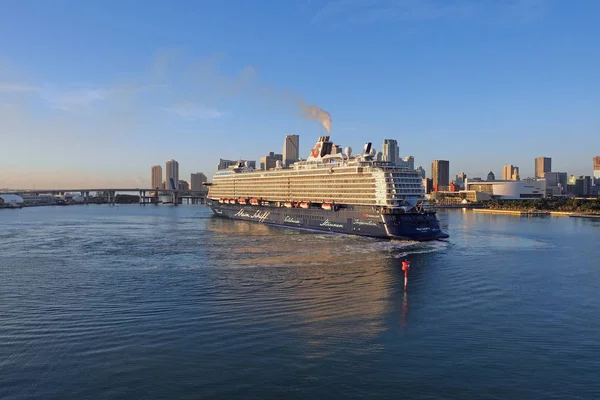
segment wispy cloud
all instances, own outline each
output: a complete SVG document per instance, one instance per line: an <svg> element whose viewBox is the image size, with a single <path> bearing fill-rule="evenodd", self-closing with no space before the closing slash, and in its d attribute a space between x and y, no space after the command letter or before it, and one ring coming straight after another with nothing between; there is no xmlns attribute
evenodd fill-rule
<svg viewBox="0 0 600 400"><path fill-rule="evenodd" d="M192 103L182 103L163 108L163 110L176 115L182 118L192 120L197 120L218 119L223 117L225 113L215 108L211 107L207 107L200 105Z"/></svg>
<svg viewBox="0 0 600 400"><path fill-rule="evenodd" d="M459 20L476 19L506 19L519 22L528 22L540 16L545 11L549 4L550 0L503 0L499 1L461 0L339 0L330 2L315 14L311 21L313 23L325 23L339 21L351 23L369 23L385 21L418 21L442 19L455 19Z"/></svg>
<svg viewBox="0 0 600 400"><path fill-rule="evenodd" d="M91 105L92 103L106 99L109 92L107 89L99 88L82 88L63 90L56 88L47 86L40 90L40 97L47 102L50 107L61 110L66 111L87 107Z"/></svg>
<svg viewBox="0 0 600 400"><path fill-rule="evenodd" d="M24 83L8 83L0 82L0 93L22 93L35 92L39 90L38 86L31 85Z"/></svg>

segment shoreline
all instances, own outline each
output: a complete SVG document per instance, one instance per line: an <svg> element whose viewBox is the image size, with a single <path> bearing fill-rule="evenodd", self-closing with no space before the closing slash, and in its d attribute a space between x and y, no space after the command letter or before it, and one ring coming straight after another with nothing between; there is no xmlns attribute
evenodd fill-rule
<svg viewBox="0 0 600 400"><path fill-rule="evenodd" d="M583 213L558 211L540 210L529 211L527 210L508 210L486 209L472 209L473 212L477 213L496 214L505 215L528 216L549 216L560 217L583 218L600 219L600 214Z"/></svg>

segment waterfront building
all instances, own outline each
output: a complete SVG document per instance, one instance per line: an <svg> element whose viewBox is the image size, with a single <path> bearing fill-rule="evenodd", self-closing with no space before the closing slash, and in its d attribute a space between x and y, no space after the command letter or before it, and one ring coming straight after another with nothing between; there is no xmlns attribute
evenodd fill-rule
<svg viewBox="0 0 600 400"><path fill-rule="evenodd" d="M221 158L219 162L217 165L217 170L224 170L230 167L230 166L234 166L238 164L238 163L242 163L242 165L244 165L253 169L256 169L256 161L242 160L237 161L222 159Z"/></svg>
<svg viewBox="0 0 600 400"><path fill-rule="evenodd" d="M490 194L493 198L506 199L529 199L542 198L546 197L546 180L540 180L532 182L507 180L500 180L485 182L476 182L470 179L467 179L466 184L466 190L470 191L484 192Z"/></svg>
<svg viewBox="0 0 600 400"><path fill-rule="evenodd" d="M493 172L491 171L490 171L487 176L487 180L488 182L491 181L495 181L495 176Z"/></svg>
<svg viewBox="0 0 600 400"><path fill-rule="evenodd" d="M433 192L433 180L430 178L423 178L422 180L426 195Z"/></svg>
<svg viewBox="0 0 600 400"><path fill-rule="evenodd" d="M200 172L196 173L192 173L190 177L191 189L191 190L195 191L199 191L204 189L203 183L207 182L207 178L205 174Z"/></svg>
<svg viewBox="0 0 600 400"><path fill-rule="evenodd" d="M414 162L414 157L412 156L408 156L403 159L404 163L409 170L413 170L415 169Z"/></svg>
<svg viewBox="0 0 600 400"><path fill-rule="evenodd" d="M425 169L421 166L417 166L416 171L419 173L422 178L426 178L426 173Z"/></svg>
<svg viewBox="0 0 600 400"><path fill-rule="evenodd" d="M183 180L179 180L178 183L178 190L188 190L190 189L189 184L187 181Z"/></svg>
<svg viewBox="0 0 600 400"><path fill-rule="evenodd" d="M166 162L166 188L171 190L171 181L177 187L179 180L179 163L175 160L171 159Z"/></svg>
<svg viewBox="0 0 600 400"><path fill-rule="evenodd" d="M434 191L439 191L448 190L450 182L449 175L449 161L445 160L434 160L432 163L432 169L431 174L433 182Z"/></svg>
<svg viewBox="0 0 600 400"><path fill-rule="evenodd" d="M455 181L456 185L460 187L462 189L464 189L465 179L466 181L467 177L466 173L462 172L460 174L456 175Z"/></svg>
<svg viewBox="0 0 600 400"><path fill-rule="evenodd" d="M383 153L380 151L379 150L376 154L376 161L383 161Z"/></svg>
<svg viewBox="0 0 600 400"><path fill-rule="evenodd" d="M260 162L260 169L263 170L269 170L274 169L277 165L277 161L283 161L283 155L281 154L274 154L274 152L268 152L270 153L266 156L261 157Z"/></svg>
<svg viewBox="0 0 600 400"><path fill-rule="evenodd" d="M597 156L593 158L593 176L595 180L600 180L600 156Z"/></svg>
<svg viewBox="0 0 600 400"><path fill-rule="evenodd" d="M592 195L591 184L591 176L575 176L573 175L568 178L567 183L567 189L568 193L573 195L576 197L586 197Z"/></svg>
<svg viewBox="0 0 600 400"><path fill-rule="evenodd" d="M503 167L502 176L502 180L520 180L519 173L519 168L515 166L511 165L506 165Z"/></svg>
<svg viewBox="0 0 600 400"><path fill-rule="evenodd" d="M162 167L159 165L153 165L151 169L151 188L154 189L160 189L163 181L162 176Z"/></svg>
<svg viewBox="0 0 600 400"><path fill-rule="evenodd" d="M382 147L382 161L386 161L391 162L395 164L400 160L399 151L398 145L396 140L392 139L384 139Z"/></svg>
<svg viewBox="0 0 600 400"><path fill-rule="evenodd" d="M535 177L538 178L544 178L544 174L547 172L551 172L551 158L547 157L539 157L535 159Z"/></svg>
<svg viewBox="0 0 600 400"><path fill-rule="evenodd" d="M286 167L298 161L299 159L299 135L293 134L291 135L287 135L284 141L283 152L283 162Z"/></svg>
<svg viewBox="0 0 600 400"><path fill-rule="evenodd" d="M548 195L561 195L566 193L567 183L567 172L546 172L545 177L547 192Z"/></svg>

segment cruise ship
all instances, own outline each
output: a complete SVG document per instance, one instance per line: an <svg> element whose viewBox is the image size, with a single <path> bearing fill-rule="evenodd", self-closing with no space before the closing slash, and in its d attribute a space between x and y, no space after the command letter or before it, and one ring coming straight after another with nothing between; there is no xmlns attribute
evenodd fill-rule
<svg viewBox="0 0 600 400"><path fill-rule="evenodd" d="M285 167L279 161L273 170L257 170L241 162L226 169L217 171L210 183L207 201L216 216L287 227L391 239L424 241L448 238L448 234L442 231L435 213L426 207L422 179L418 172L393 163L375 160L370 143L366 143L363 154L353 155L349 147L343 153L330 140L330 136L320 136L308 158Z"/></svg>

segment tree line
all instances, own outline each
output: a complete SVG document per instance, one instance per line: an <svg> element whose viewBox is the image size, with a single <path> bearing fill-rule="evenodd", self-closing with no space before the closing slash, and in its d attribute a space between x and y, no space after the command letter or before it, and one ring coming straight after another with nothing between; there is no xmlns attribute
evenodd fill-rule
<svg viewBox="0 0 600 400"><path fill-rule="evenodd" d="M491 209L504 210L516 210L521 211L525 210L548 211L555 211L587 213L595 213L600 214L600 198L592 199L579 199L557 198L541 198L533 200L492 200L487 203Z"/></svg>

